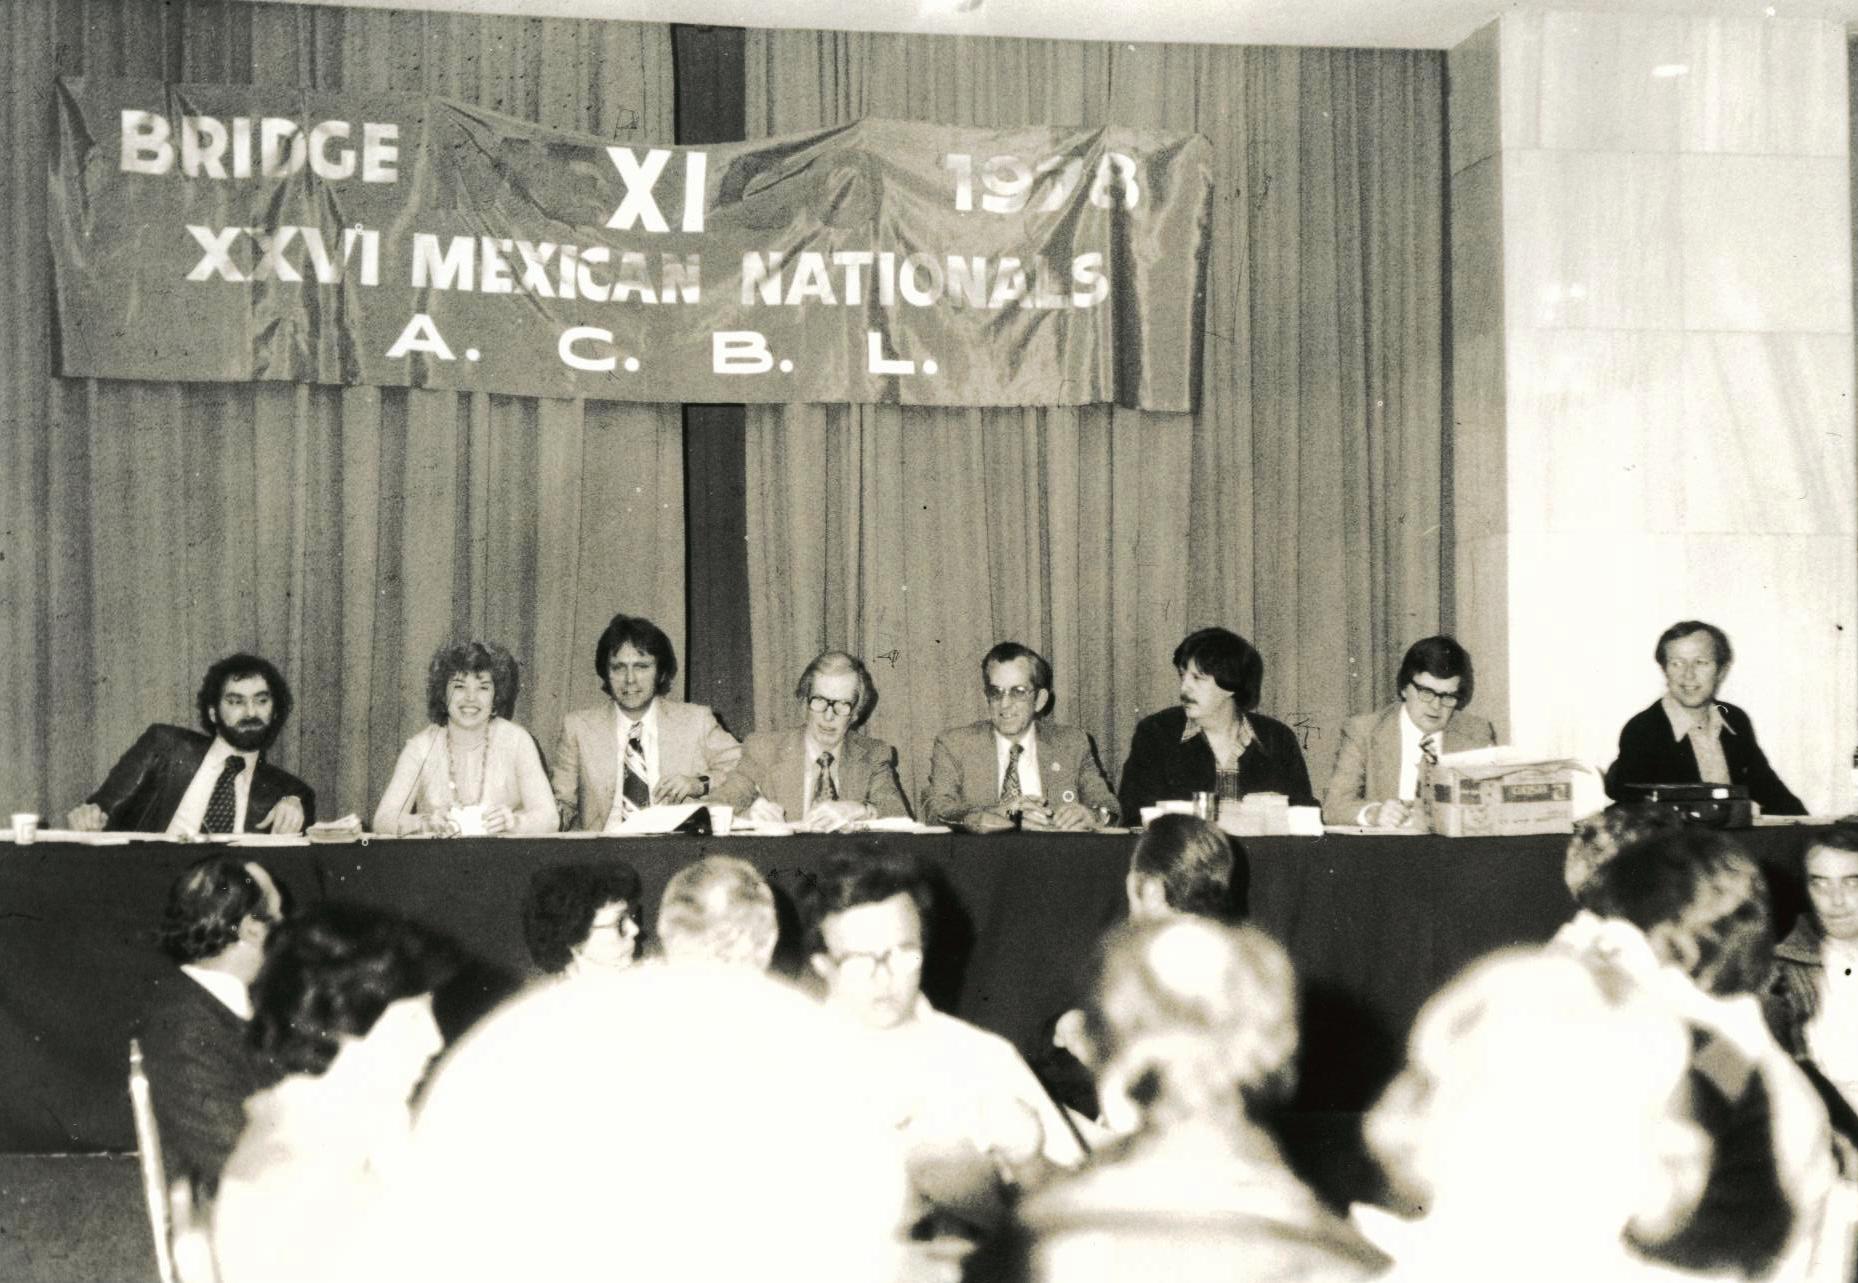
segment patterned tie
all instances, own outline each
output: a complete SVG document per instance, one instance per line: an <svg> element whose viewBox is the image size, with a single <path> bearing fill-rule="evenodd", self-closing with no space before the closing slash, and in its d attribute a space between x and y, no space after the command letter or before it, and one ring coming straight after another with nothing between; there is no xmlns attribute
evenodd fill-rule
<svg viewBox="0 0 1858 1283"><path fill-rule="evenodd" d="M1004 804L1018 801L1022 796L1019 774L1019 765L1023 751L1023 744L1015 743L1010 748L1000 788L1000 799Z"/></svg>
<svg viewBox="0 0 1858 1283"><path fill-rule="evenodd" d="M1423 800L1422 796L1428 769L1436 766L1439 760L1438 750L1438 738L1436 733L1431 733L1424 736L1420 742L1421 759L1416 765L1415 786L1414 790L1415 798Z"/></svg>
<svg viewBox="0 0 1858 1283"><path fill-rule="evenodd" d="M642 738L643 730L642 723L634 722L629 732L625 752L621 802L621 817L629 816L650 805L650 789L646 779L647 769Z"/></svg>
<svg viewBox="0 0 1858 1283"><path fill-rule="evenodd" d="M245 767L245 759L236 753L224 761L221 775L215 782L207 804L201 831L205 833L231 833L236 815L235 782Z"/></svg>
<svg viewBox="0 0 1858 1283"><path fill-rule="evenodd" d="M815 804L821 801L839 801L839 793L830 772L834 757L831 751L825 751L820 753L816 760L817 770L813 791L813 800Z"/></svg>

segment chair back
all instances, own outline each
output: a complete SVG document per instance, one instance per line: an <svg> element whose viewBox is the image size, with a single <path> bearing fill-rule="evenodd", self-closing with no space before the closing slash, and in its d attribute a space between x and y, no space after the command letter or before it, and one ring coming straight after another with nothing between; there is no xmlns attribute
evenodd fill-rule
<svg viewBox="0 0 1858 1283"><path fill-rule="evenodd" d="M139 1040L131 1038L129 1052L129 1091L137 1139L144 1196L152 1233L159 1283L176 1283L169 1204L169 1192L158 1125L153 1109L149 1081L145 1071Z"/></svg>

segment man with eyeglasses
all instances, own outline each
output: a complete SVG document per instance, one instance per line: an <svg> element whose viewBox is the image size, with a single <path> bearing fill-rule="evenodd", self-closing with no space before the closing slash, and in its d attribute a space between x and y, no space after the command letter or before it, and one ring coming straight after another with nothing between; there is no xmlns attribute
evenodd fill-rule
<svg viewBox="0 0 1858 1283"><path fill-rule="evenodd" d="M896 772L897 753L889 743L853 732L876 703L875 687L862 661L843 651L831 650L816 657L803 672L794 690L804 719L801 728L753 733L745 740L740 761L713 798L761 822L787 822L809 831L840 831L863 821L911 815Z"/></svg>
<svg viewBox="0 0 1858 1283"><path fill-rule="evenodd" d="M1606 774L1606 792L1617 799L1628 785L1707 783L1746 786L1750 798L1768 815L1804 815L1805 807L1778 777L1759 745L1748 714L1738 707L1715 698L1734 658L1728 637L1720 627L1698 620L1682 620L1664 631L1655 647L1655 658L1665 678L1666 694L1626 722L1620 734L1618 756Z"/></svg>
<svg viewBox="0 0 1858 1283"><path fill-rule="evenodd" d="M1078 728L1041 719L1051 703L1052 668L1044 656L1013 640L994 645L980 664L989 718L942 732L935 741L924 805L924 821L983 833L1013 829L1080 831L1114 825L1121 814L1089 734Z"/></svg>
<svg viewBox="0 0 1858 1283"><path fill-rule="evenodd" d="M1488 747L1496 742L1490 722L1464 712L1474 693L1474 673L1470 654L1452 636L1434 635L1411 644L1396 677L1397 703L1346 720L1337 757L1324 793L1323 813L1326 824L1382 828L1413 827L1421 817L1418 794L1421 768L1443 754Z"/></svg>
<svg viewBox="0 0 1858 1283"><path fill-rule="evenodd" d="M921 992L928 924L933 918L933 889L921 861L903 852L873 849L838 851L828 858L808 898L810 967L824 983L826 1005L870 1034L867 1078L875 1107L897 1123L913 1185L924 1204L969 1225L987 1225L1005 1213L1004 1186L1042 1174L1047 1163L1072 1168L1084 1160L1082 1144L1011 1042L935 1009Z"/></svg>

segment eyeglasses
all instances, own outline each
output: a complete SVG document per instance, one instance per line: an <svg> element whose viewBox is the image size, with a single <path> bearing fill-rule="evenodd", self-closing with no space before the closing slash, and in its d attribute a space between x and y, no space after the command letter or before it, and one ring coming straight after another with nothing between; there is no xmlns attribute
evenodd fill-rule
<svg viewBox="0 0 1858 1283"><path fill-rule="evenodd" d="M874 979L880 966L891 976L915 972L921 968L924 958L924 951L921 945L898 945L879 953L853 952L831 955L835 964L844 975L863 981Z"/></svg>
<svg viewBox="0 0 1858 1283"><path fill-rule="evenodd" d="M1457 708L1461 702L1461 695L1455 691L1450 692L1442 691L1423 685L1416 681L1410 681L1409 688L1415 692L1423 702L1436 707Z"/></svg>
<svg viewBox="0 0 1858 1283"><path fill-rule="evenodd" d="M1022 703L1032 700L1037 693L1034 688L1022 684L1003 689L988 684L984 689L986 701L991 704L997 704L1009 702Z"/></svg>
<svg viewBox="0 0 1858 1283"><path fill-rule="evenodd" d="M830 699L820 695L812 695L806 700L807 708L816 713L825 713L830 712L843 716L849 716L856 707L855 701Z"/></svg>
<svg viewBox="0 0 1858 1283"><path fill-rule="evenodd" d="M1714 670L1719 666L1716 659L1710 658L1680 659L1668 659L1663 666L1667 673L1687 675Z"/></svg>

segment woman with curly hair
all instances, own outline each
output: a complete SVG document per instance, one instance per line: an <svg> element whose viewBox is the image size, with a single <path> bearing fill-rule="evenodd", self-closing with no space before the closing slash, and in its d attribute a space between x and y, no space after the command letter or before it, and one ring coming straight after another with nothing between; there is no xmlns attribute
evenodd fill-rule
<svg viewBox="0 0 1858 1283"><path fill-rule="evenodd" d="M428 669L427 710L432 724L409 738L373 818L375 833L440 835L555 832L560 819L536 743L527 731L510 720L519 690L518 662L499 645L475 640L445 644L436 651Z"/></svg>

